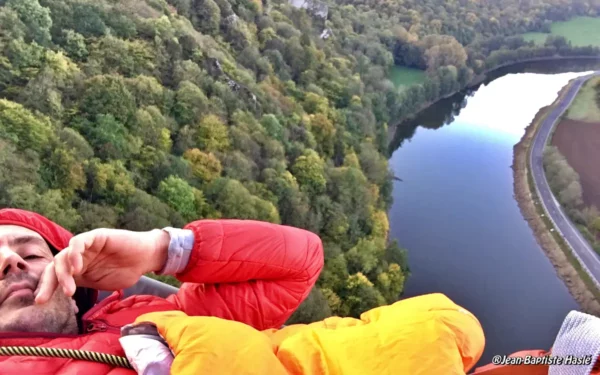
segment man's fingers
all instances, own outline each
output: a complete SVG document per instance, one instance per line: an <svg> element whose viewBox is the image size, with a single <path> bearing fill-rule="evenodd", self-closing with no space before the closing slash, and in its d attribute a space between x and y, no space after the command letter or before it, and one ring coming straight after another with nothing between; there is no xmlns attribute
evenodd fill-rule
<svg viewBox="0 0 600 375"><path fill-rule="evenodd" d="M69 247L64 251L68 250L68 257L72 272L72 274L78 275L82 272L83 268L83 253L85 250L85 244L83 240L79 237L74 237L70 242Z"/></svg>
<svg viewBox="0 0 600 375"><path fill-rule="evenodd" d="M72 252L72 248L68 248L64 250L65 254L60 254L56 256L54 261L55 265L55 274L65 294L70 297L75 293L76 285L74 279L72 275L72 268L69 263L71 258L70 253Z"/></svg>
<svg viewBox="0 0 600 375"><path fill-rule="evenodd" d="M94 245L100 230L96 229L91 231L80 234L71 238L69 245L67 249L69 249L69 261L72 273L72 274L76 275L80 275L84 269L84 265L83 256L85 251Z"/></svg>
<svg viewBox="0 0 600 375"><path fill-rule="evenodd" d="M58 285L58 280L55 271L54 262L47 265L40 279L35 298L35 302L38 304L42 304L48 302L52 296Z"/></svg>

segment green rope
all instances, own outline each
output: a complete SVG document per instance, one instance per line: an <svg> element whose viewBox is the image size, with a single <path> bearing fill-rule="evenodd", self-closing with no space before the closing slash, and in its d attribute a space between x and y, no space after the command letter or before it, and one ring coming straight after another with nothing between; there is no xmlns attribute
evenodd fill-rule
<svg viewBox="0 0 600 375"><path fill-rule="evenodd" d="M21 346L0 346L0 356L38 356L45 357L66 358L108 364L117 367L121 367L129 369L133 369L127 358L115 355L82 350L64 349L43 347Z"/></svg>

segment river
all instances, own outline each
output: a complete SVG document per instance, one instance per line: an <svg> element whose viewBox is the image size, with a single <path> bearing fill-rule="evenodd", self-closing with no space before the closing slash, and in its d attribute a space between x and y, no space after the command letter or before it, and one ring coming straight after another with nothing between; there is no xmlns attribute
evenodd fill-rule
<svg viewBox="0 0 600 375"><path fill-rule="evenodd" d="M440 291L476 315L482 324L486 338L486 349L478 365L489 363L494 354L509 354L518 350L550 348L563 320L569 311L579 308L536 241L513 196L513 179L512 168L513 148L539 109L553 102L558 92L569 80L590 70L589 65L551 64L538 63L515 66L497 72L481 85L434 104L413 120L399 125L391 145L390 168L403 181L395 181L393 195L394 203L390 211L391 236L407 249L411 274L406 286L404 298Z"/></svg>

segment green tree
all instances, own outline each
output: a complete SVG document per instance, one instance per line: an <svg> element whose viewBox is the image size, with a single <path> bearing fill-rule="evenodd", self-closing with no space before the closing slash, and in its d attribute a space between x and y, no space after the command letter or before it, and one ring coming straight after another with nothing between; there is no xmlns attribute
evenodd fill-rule
<svg viewBox="0 0 600 375"><path fill-rule="evenodd" d="M193 187L188 184L185 180L175 176L169 176L168 178L162 181L159 185L157 193L158 198L160 199L176 211L181 214L184 219L193 220L196 215L196 199Z"/></svg>
<svg viewBox="0 0 600 375"><path fill-rule="evenodd" d="M322 320L331 316L332 312L329 306L327 299L321 290L317 288L313 288L308 296L291 316L286 323L287 325L296 324L308 324L312 322Z"/></svg>
<svg viewBox="0 0 600 375"><path fill-rule="evenodd" d="M37 42L38 44L45 45L49 44L51 40L50 29L52 25L52 21L49 9L41 6L38 0L8 0L5 5L16 12L23 23L27 28L27 33L28 39Z"/></svg>
<svg viewBox="0 0 600 375"><path fill-rule="evenodd" d="M399 265L394 263L391 263L385 272L380 273L377 277L377 282L376 284L377 288L388 303L396 302L400 297L404 289L405 277Z"/></svg>
<svg viewBox="0 0 600 375"><path fill-rule="evenodd" d="M83 201L77 209L77 211L81 219L80 223L75 232L79 233L89 231L98 228L116 228L118 225L118 212L112 207L87 202Z"/></svg>
<svg viewBox="0 0 600 375"><path fill-rule="evenodd" d="M292 167L292 172L299 183L301 188L305 189L310 194L321 194L325 189L327 181L325 177L324 168L324 163L317 153L311 150L307 150L303 156L299 156Z"/></svg>
<svg viewBox="0 0 600 375"><path fill-rule="evenodd" d="M322 153L330 158L333 154L334 148L334 141L336 133L336 129L330 120L324 115L320 113L316 113L318 114L311 116L310 123L311 131L314 135L317 142Z"/></svg>
<svg viewBox="0 0 600 375"><path fill-rule="evenodd" d="M343 290L349 275L347 267L347 262L345 257L337 246L337 251L331 254L328 254L328 250L332 247L336 247L337 245L332 245L329 243L325 243L326 256L324 269L320 275L318 285L331 290L339 292Z"/></svg>
<svg viewBox="0 0 600 375"><path fill-rule="evenodd" d="M373 283L365 276L361 272L348 277L346 284L345 289L341 294L342 298L342 304L341 311L346 315L358 318L363 312L382 305L385 304L385 300L379 291L375 288Z"/></svg>
<svg viewBox="0 0 600 375"><path fill-rule="evenodd" d="M52 136L52 127L50 122L47 118L35 115L21 105L4 99L0 99L0 138L6 139L15 144L21 150L29 149L40 152L49 141Z"/></svg>
<svg viewBox="0 0 600 375"><path fill-rule="evenodd" d="M23 39L25 36L27 31L27 27L19 18L19 14L15 11L8 7L2 7L0 10L0 25L1 35L3 40L12 40Z"/></svg>
<svg viewBox="0 0 600 375"><path fill-rule="evenodd" d="M206 34L215 35L218 33L221 20L221 12L219 6L212 0L193 0L191 5L190 14L190 19L195 28Z"/></svg>
<svg viewBox="0 0 600 375"><path fill-rule="evenodd" d="M157 107L153 106L138 109L135 115L135 119L130 127L132 135L140 138L144 144L149 145L166 152L170 151L172 143L170 135L168 119L165 118Z"/></svg>
<svg viewBox="0 0 600 375"><path fill-rule="evenodd" d="M37 110L54 118L59 119L63 113L63 101L68 103L68 99L75 93L77 83L81 80L81 71L78 66L61 52L46 51L43 57L43 62L36 76L28 82L21 94L20 100L28 107Z"/></svg>
<svg viewBox="0 0 600 375"><path fill-rule="evenodd" d="M128 171L121 160L115 160L104 163L97 159L92 159L88 165L88 185L89 189L88 196L96 199L100 198L106 200L106 202L116 206L122 206L126 203L128 198L135 192L135 185L129 171Z"/></svg>
<svg viewBox="0 0 600 375"><path fill-rule="evenodd" d="M280 219L276 208L271 202L265 201L251 194L239 181L227 178L220 178L213 182L206 192L208 198L215 203L215 208L221 213L223 218L252 219L267 221L278 223Z"/></svg>
<svg viewBox="0 0 600 375"><path fill-rule="evenodd" d="M213 182L207 191L207 195L215 204L215 208L222 213L224 218L252 219L256 217L256 211L253 202L252 196L249 192L239 181L226 178L220 178Z"/></svg>
<svg viewBox="0 0 600 375"><path fill-rule="evenodd" d="M377 151L377 150L371 143L363 143L359 154L360 166L364 174L368 179L370 181L376 184L381 185L390 178L390 174L387 159Z"/></svg>
<svg viewBox="0 0 600 375"><path fill-rule="evenodd" d="M220 155L220 159L222 160L223 170L224 173L227 177L241 181L255 181L259 173L259 169L255 162L245 156L242 152L236 150Z"/></svg>
<svg viewBox="0 0 600 375"><path fill-rule="evenodd" d="M266 131L269 136L274 139L279 141L283 141L284 131L283 127L275 115L271 114L263 115L261 120L261 124Z"/></svg>
<svg viewBox="0 0 600 375"><path fill-rule="evenodd" d="M371 273L379 264L380 259L383 257L385 250L384 245L373 240L360 239L356 246L351 249L345 254L348 264L348 269L351 274L354 274L358 272L365 274Z"/></svg>
<svg viewBox="0 0 600 375"><path fill-rule="evenodd" d="M113 74L117 73L127 77L132 77L142 74L151 75L154 71L155 67L154 63L155 55L151 45L141 40L128 41L107 35L91 45L89 49L89 56L86 68L96 74Z"/></svg>
<svg viewBox="0 0 600 375"><path fill-rule="evenodd" d="M314 93L308 92L304 99L304 105L303 103L304 108L309 114L322 113L326 114L329 108L328 99L326 98Z"/></svg>
<svg viewBox="0 0 600 375"><path fill-rule="evenodd" d="M128 135L128 132L124 125L120 122L112 115L99 114L93 121L84 121L84 127L87 137L94 148L98 156L103 159L126 159L130 154L134 145Z"/></svg>
<svg viewBox="0 0 600 375"><path fill-rule="evenodd" d="M143 191L138 189L130 197L123 213L119 219L120 226L126 229L136 231L145 231L158 228L163 228L169 226L182 227L185 223L183 218L166 204L158 198Z"/></svg>
<svg viewBox="0 0 600 375"><path fill-rule="evenodd" d="M360 163L356 154L353 149L345 153L344 159L343 166L346 167L360 168Z"/></svg>
<svg viewBox="0 0 600 375"><path fill-rule="evenodd" d="M281 222L280 216L276 206L272 202L264 200L253 195L252 200L256 214L256 219L278 224L282 223Z"/></svg>
<svg viewBox="0 0 600 375"><path fill-rule="evenodd" d="M180 125L191 124L197 123L200 118L206 111L208 107L208 100L205 94L194 84L188 81L184 81L180 83L175 96L175 103L173 109L173 114L175 118Z"/></svg>
<svg viewBox="0 0 600 375"><path fill-rule="evenodd" d="M0 205L9 205L9 199L8 192L12 187L28 185L35 186L39 186L41 178L38 173L40 166L39 156L33 150L23 150L19 151L14 145L0 138Z"/></svg>
<svg viewBox="0 0 600 375"><path fill-rule="evenodd" d="M92 158L94 154L93 149L84 137L74 129L70 128L63 128L58 131L58 138L62 143L64 148L73 152L74 156L81 161Z"/></svg>
<svg viewBox="0 0 600 375"><path fill-rule="evenodd" d="M63 47L69 56L76 61L82 61L88 57L89 53L85 41L85 37L73 30L69 29L63 31L64 35L65 43Z"/></svg>
<svg viewBox="0 0 600 375"><path fill-rule="evenodd" d="M304 193L300 192L298 184L294 176L288 170L280 174L272 169L265 169L263 173L266 185L269 189L276 197L282 223L298 227L305 228L310 206L309 205L308 198Z"/></svg>
<svg viewBox="0 0 600 375"><path fill-rule="evenodd" d="M135 76L137 77L127 79L126 82L128 89L132 94L138 107L153 106L160 110L164 106L167 95L169 91L163 87L159 81L154 77L142 75Z"/></svg>
<svg viewBox="0 0 600 375"><path fill-rule="evenodd" d="M214 115L208 115L201 120L196 131L198 143L200 148L208 152L225 151L230 145L228 134L228 129L218 117Z"/></svg>
<svg viewBox="0 0 600 375"><path fill-rule="evenodd" d="M10 201L9 205L13 207L17 207L38 213L46 217L64 227L71 230L77 228L81 219L77 211L71 207L71 203L63 197L59 190L48 190L41 194L37 192L33 185L17 186L9 190Z"/></svg>
<svg viewBox="0 0 600 375"><path fill-rule="evenodd" d="M53 148L45 159L44 157L42 170L40 173L49 189L60 189L65 197L72 195L75 190L83 190L86 184L86 177L84 167L81 160L78 160L75 150L63 148L63 145L56 144Z"/></svg>
<svg viewBox="0 0 600 375"><path fill-rule="evenodd" d="M80 112L86 115L91 119L98 115L111 115L122 124L128 125L135 113L136 106L134 97L128 89L124 79L118 75L99 75L86 80L85 87L79 108Z"/></svg>

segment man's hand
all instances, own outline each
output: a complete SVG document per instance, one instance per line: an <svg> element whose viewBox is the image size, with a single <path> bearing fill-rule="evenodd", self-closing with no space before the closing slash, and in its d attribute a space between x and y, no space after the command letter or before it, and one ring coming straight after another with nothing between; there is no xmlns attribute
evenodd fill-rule
<svg viewBox="0 0 600 375"><path fill-rule="evenodd" d="M61 251L47 267L43 273L37 289L36 298L36 303L46 303L60 285L67 296L72 296L75 292L77 286L86 287L103 290L117 290L127 288L135 284L145 273L160 270L167 260L168 248L170 238L169 234L161 230L155 230L147 232L137 232L113 229L97 229L74 236L71 240L67 248Z"/></svg>

